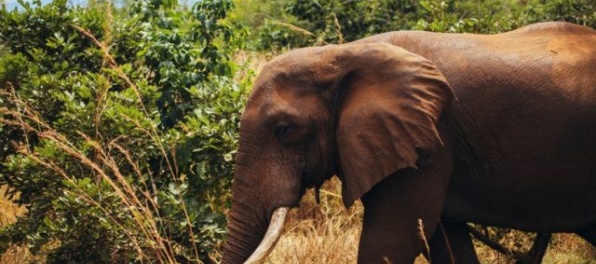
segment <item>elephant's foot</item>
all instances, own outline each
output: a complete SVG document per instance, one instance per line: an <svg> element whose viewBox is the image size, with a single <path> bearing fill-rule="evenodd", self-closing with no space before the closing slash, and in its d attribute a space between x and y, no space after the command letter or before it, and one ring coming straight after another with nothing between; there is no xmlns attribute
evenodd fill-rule
<svg viewBox="0 0 596 264"><path fill-rule="evenodd" d="M430 244L430 260L433 264L450 263L463 263L478 264L479 262L468 231L468 227L466 223L454 223L442 222L436 230L432 237ZM428 254L424 256L428 258Z"/></svg>
<svg viewBox="0 0 596 264"><path fill-rule="evenodd" d="M544 256L548 247L552 234L550 233L538 233L535 238L534 243L531 249L523 258L519 259L514 263L518 264L537 264L541 263Z"/></svg>
<svg viewBox="0 0 596 264"><path fill-rule="evenodd" d="M511 256L516 260L515 264L537 264L541 263L544 256L548 247L552 234L550 233L537 233L534 243L532 247L528 253L519 252L504 248L503 246L496 242L492 240L474 228L469 226L469 231L474 237L490 247L495 250L505 255Z"/></svg>

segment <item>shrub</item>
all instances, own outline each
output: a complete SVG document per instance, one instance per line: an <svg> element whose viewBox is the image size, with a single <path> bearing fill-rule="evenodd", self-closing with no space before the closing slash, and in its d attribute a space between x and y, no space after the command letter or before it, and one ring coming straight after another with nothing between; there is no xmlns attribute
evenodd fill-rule
<svg viewBox="0 0 596 264"><path fill-rule="evenodd" d="M28 212L15 223L0 230L0 250L6 250L12 243L29 246L35 255L44 256L49 263L162 262L211 262L209 255L222 241L226 222L224 213L229 204L229 192L240 114L252 74L232 63L230 57L243 42L244 30L222 22L232 7L230 1L204 0L189 8L178 6L175 1L132 1L128 14L118 15L109 4L99 3L87 8L67 6L67 0L56 0L45 6L38 0L31 5L24 3L21 10L0 10L0 42L5 48L0 59L0 185L9 185L8 193L14 201L26 206Z"/></svg>
<svg viewBox="0 0 596 264"><path fill-rule="evenodd" d="M584 0L577 1L567 0L545 1L540 0L518 1L514 0L504 1L499 0L465 1L446 0L400 1L377 0L373 1L351 1L329 0L310 1L304 0L287 0L281 13L273 16L278 23L273 24L264 22L257 28L259 39L256 46L260 49L283 47L296 47L329 43L339 43L351 41L371 35L390 31L411 29L441 32L496 33L511 30L532 23L551 20L572 22L596 28L596 17L594 1ZM310 34L296 34L296 27ZM278 26L288 24L293 26ZM275 1L279 7L279 1Z"/></svg>

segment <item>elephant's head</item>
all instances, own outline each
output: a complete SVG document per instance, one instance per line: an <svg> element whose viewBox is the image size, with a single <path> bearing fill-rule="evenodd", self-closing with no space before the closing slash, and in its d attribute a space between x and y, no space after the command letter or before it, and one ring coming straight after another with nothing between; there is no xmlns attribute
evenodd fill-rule
<svg viewBox="0 0 596 264"><path fill-rule="evenodd" d="M443 110L453 97L451 89L433 63L421 57L389 44L347 44L343 45L298 49L278 57L266 65L255 83L241 121L240 146L237 154L228 240L224 250L223 263L240 263L246 261L263 239L258 256L265 256L280 235L278 231L283 224L271 219L284 218L287 208L296 206L307 188L320 186L324 180L335 174L342 180L343 201L347 207L385 177L403 168L415 167L420 153L430 154L443 144L435 126ZM263 238L271 221L267 238Z"/></svg>

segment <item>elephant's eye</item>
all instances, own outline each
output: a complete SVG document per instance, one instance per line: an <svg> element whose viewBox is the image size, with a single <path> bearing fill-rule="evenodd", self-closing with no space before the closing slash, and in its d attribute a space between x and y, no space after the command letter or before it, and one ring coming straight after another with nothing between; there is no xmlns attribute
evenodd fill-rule
<svg viewBox="0 0 596 264"><path fill-rule="evenodd" d="M281 124L277 125L274 132L276 137L280 139L287 137L287 136L292 129L290 125L286 124Z"/></svg>

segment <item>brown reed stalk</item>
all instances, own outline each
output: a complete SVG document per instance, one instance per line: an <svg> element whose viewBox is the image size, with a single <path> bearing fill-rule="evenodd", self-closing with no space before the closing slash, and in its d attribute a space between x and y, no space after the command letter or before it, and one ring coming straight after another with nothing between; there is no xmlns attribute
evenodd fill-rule
<svg viewBox="0 0 596 264"><path fill-rule="evenodd" d="M19 121L14 121L0 118L0 121L7 124L18 125L23 129L25 133L33 133L44 139L51 141L63 152L89 168L100 176L102 180L108 183L116 193L121 200L131 212L140 229L142 234L156 243L161 249L153 248L156 252L156 256L160 262L171 263L176 263L174 251L170 243L164 243L166 240L161 237L159 230L152 214L152 210L143 204L136 195L134 189L126 180L120 171L115 161L101 148L99 144L83 133L77 132L85 141L89 145L99 154L99 161L111 170L117 182L114 181L109 173L104 170L101 165L89 158L63 135L56 131L49 125L39 118L39 115L33 110L25 105L22 113L18 111L12 111L6 108L0 108L0 112L8 116L12 116ZM74 178L66 174L66 172L56 165L50 162L46 162L27 149L27 151L22 151L23 154L47 168L53 170L75 186ZM107 210L101 207L101 205L85 194L83 198L103 211L109 219L113 219L115 224L119 225L118 221L108 215ZM136 246L137 251L142 253L142 249L136 239L132 235L128 235ZM35 128L29 123L24 121L25 119L37 124L39 128ZM18 104L23 104L23 102L15 102ZM80 194L84 194L82 189ZM121 226L126 233L127 231Z"/></svg>
<svg viewBox="0 0 596 264"><path fill-rule="evenodd" d="M118 75L122 79L126 82L129 87L134 91L142 111L146 117L150 116L144 105L138 88L122 70L117 63L111 54L107 45L97 40L93 34L87 30L77 25L70 25L78 31L92 40L93 43L100 48L107 63ZM157 144L163 156L169 171L176 187L179 188L180 184L176 176L177 172L175 161L170 160L169 156L166 151L159 138L157 130L154 126L150 127L151 131L148 131L141 126L138 122L135 122L135 126L148 134ZM188 223L188 231L191 239L194 239L194 233L186 205L182 202L182 208L185 218ZM192 246L198 259L199 253L197 247ZM180 200L183 201L182 194L178 194Z"/></svg>
<svg viewBox="0 0 596 264"><path fill-rule="evenodd" d="M432 262L430 253L430 249L429 244L424 232L424 224L422 220L423 219L418 219L418 227L419 235L421 239L424 243L425 249L427 253L428 259L429 264L433 263Z"/></svg>

